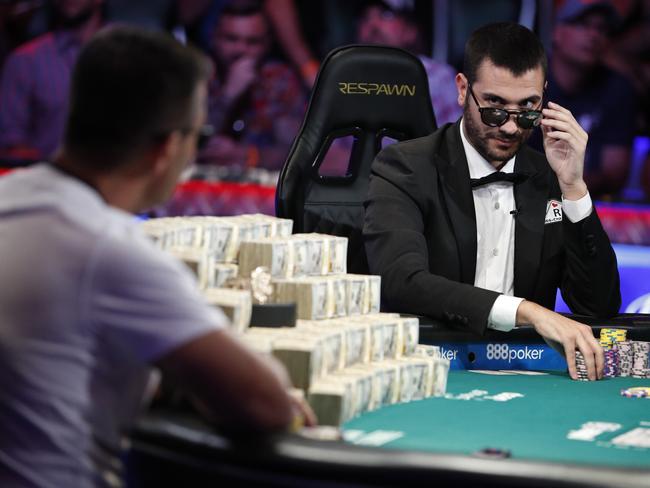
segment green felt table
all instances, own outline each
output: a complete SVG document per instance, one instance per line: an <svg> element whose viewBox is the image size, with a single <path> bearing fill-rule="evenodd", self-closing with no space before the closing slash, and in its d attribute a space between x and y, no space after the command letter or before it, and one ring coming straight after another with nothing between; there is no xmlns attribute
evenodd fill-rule
<svg viewBox="0 0 650 488"><path fill-rule="evenodd" d="M346 439L354 444L382 446L386 448L446 453L474 454L486 448L506 449L514 459L645 469L650 468L650 399L622 397L620 391L625 388L650 385L650 379L612 378L594 382L572 381L566 373L530 374L460 371L450 371L446 396L388 406L353 419L344 426ZM588 422L597 422L609 428L601 432L584 430Z"/></svg>

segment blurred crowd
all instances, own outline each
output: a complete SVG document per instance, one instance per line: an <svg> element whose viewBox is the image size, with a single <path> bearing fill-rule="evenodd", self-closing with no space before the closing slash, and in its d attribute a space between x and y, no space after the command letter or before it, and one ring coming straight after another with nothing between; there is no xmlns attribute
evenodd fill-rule
<svg viewBox="0 0 650 488"><path fill-rule="evenodd" d="M456 121L461 114L454 80L462 61L455 51L462 51L465 35L481 24L496 20L518 20L538 32L549 51L549 75L545 98L569 108L590 136L586 161L586 178L592 195L603 200L650 198L650 0L537 0L532 16L524 10L531 3L518 0L441 2L434 0L351 1L333 0L67 0L0 0L0 164L14 166L54 156L63 131L71 69L82 45L105 24L132 23L168 31L182 42L193 43L211 56L214 66L209 99L209 122L213 129L193 169L195 177L238 181L250 179L273 184L300 127L321 61L328 51L340 45L355 43L392 45L416 53L427 71L432 101L438 125ZM529 143L541 149L541 138L534 134ZM446 30L446 41L440 46L441 29Z"/></svg>

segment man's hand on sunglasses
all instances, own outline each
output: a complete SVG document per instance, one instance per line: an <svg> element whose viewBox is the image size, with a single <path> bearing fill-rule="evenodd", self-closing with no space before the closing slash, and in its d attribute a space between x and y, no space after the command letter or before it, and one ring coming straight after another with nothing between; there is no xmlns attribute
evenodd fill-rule
<svg viewBox="0 0 650 488"><path fill-rule="evenodd" d="M556 174L564 197L570 200L577 200L584 196L588 191L583 178L584 160L588 136L572 115L570 111L555 103L549 102L547 108L542 109L543 117L541 124L545 153L550 166Z"/></svg>

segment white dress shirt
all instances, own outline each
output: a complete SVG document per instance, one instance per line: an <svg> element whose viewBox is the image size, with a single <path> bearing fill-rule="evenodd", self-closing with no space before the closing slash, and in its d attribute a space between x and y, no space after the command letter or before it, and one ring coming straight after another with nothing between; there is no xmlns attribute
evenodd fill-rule
<svg viewBox="0 0 650 488"><path fill-rule="evenodd" d="M489 314L487 326L493 329L507 331L515 326L517 309L523 298L513 296L514 288L515 217L511 212L516 210L512 182L496 182L491 184L481 186L473 189L473 198L476 216L477 244L476 269L474 286L502 293L495 302ZM464 133L464 121L461 120L460 133L469 168L470 178L481 178L497 171L467 140ZM572 222L577 222L587 217L592 212L592 202L588 192L584 197L576 201L562 199L563 214ZM504 173L513 173L515 165L515 156L499 170Z"/></svg>

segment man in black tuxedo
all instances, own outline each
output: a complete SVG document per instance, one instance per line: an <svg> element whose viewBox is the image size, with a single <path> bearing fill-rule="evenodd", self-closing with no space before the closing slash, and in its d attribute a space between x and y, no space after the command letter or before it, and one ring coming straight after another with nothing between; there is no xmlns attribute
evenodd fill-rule
<svg viewBox="0 0 650 488"><path fill-rule="evenodd" d="M463 106L463 117L454 124L446 124L429 136L384 148L373 163L363 233L371 272L382 276L382 302L391 310L425 315L481 333L487 328L507 331L520 324L532 324L540 335L563 346L572 378L576 378L575 350L583 352L591 380L602 377L603 353L590 328L553 312L557 287L574 313L605 317L615 314L620 306L619 280L615 255L593 207L583 176L583 169L587 135L568 110L550 101L542 107L547 65L543 47L535 35L527 29L511 22L483 26L473 33L466 46L463 73L457 74L458 103ZM543 132L545 156L524 144L537 125Z"/></svg>

